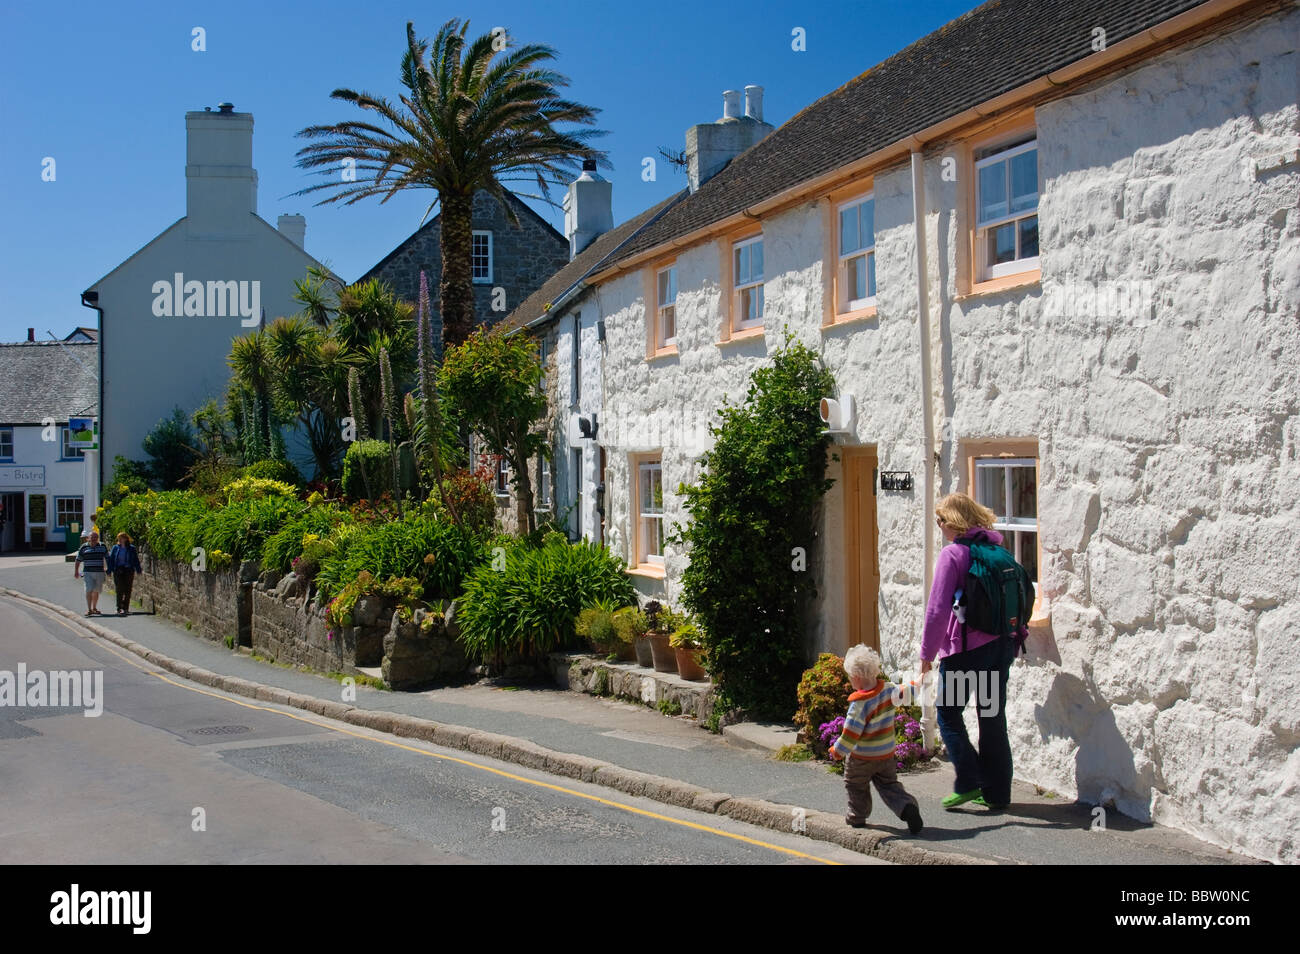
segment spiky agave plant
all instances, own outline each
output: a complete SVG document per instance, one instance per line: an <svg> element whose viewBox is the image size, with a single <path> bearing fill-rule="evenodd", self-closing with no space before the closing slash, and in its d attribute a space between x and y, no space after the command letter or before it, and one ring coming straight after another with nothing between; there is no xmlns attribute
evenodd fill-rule
<svg viewBox="0 0 1300 954"><path fill-rule="evenodd" d="M386 348L380 348L381 405L388 424L387 442L389 447L392 472L392 486L398 512L399 519L404 519L402 504L402 495L399 482L399 469L394 440L394 436L397 431L398 409L389 354Z"/></svg>
<svg viewBox="0 0 1300 954"><path fill-rule="evenodd" d="M359 375L356 367L351 367L348 372L348 393L349 411L358 442L366 440L369 435L360 394ZM373 493L365 466L364 454L358 453L356 459L361 471L363 483L365 487L368 499L373 499Z"/></svg>

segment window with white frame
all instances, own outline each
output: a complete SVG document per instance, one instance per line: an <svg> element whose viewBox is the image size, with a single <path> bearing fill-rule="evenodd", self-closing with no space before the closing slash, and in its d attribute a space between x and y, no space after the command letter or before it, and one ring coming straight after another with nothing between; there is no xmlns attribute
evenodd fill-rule
<svg viewBox="0 0 1300 954"><path fill-rule="evenodd" d="M976 500L994 511L995 517L994 528L1004 537L1004 545L1026 569L1038 588L1037 463L1034 458L976 458L975 463Z"/></svg>
<svg viewBox="0 0 1300 954"><path fill-rule="evenodd" d="M1031 137L1013 144L984 149L976 153L976 238L977 266L981 280L992 279L1037 268L1039 263L1038 222L1038 166L1036 137Z"/></svg>
<svg viewBox="0 0 1300 954"><path fill-rule="evenodd" d="M676 344L676 331L675 308L677 289L676 265L672 265L658 271L656 276L657 296L656 319L656 347L662 349Z"/></svg>
<svg viewBox="0 0 1300 954"><path fill-rule="evenodd" d="M79 528L84 526L83 509L83 497L66 497L56 496L56 527L67 529L74 521Z"/></svg>
<svg viewBox="0 0 1300 954"><path fill-rule="evenodd" d="M538 460L538 481L536 501L536 509L540 511L550 511L552 507L552 496L550 462L544 454L540 454Z"/></svg>
<svg viewBox="0 0 1300 954"><path fill-rule="evenodd" d="M84 451L80 448L76 448L71 445L71 433L70 428L65 426L61 428L61 459L67 460L78 459L76 460L84 459Z"/></svg>
<svg viewBox="0 0 1300 954"><path fill-rule="evenodd" d="M472 231L472 278L474 283L491 283L493 279L493 235L491 231Z"/></svg>
<svg viewBox="0 0 1300 954"><path fill-rule="evenodd" d="M579 540L583 538L583 496L582 492L583 482L583 452L581 448L571 449L571 478L573 510L572 522L574 539Z"/></svg>
<svg viewBox="0 0 1300 954"><path fill-rule="evenodd" d="M869 195L838 207L838 279L837 312L849 312L867 308L875 303L876 289L876 267L874 249L874 196Z"/></svg>
<svg viewBox="0 0 1300 954"><path fill-rule="evenodd" d="M504 456L497 456L495 467L495 492L497 496L509 496L509 468L507 460Z"/></svg>
<svg viewBox="0 0 1300 954"><path fill-rule="evenodd" d="M733 329L738 330L761 326L763 322L764 299L763 290L764 255L762 235L733 244Z"/></svg>
<svg viewBox="0 0 1300 954"><path fill-rule="evenodd" d="M636 509L637 517L637 562L663 565L664 518L661 458L640 460L637 465Z"/></svg>
<svg viewBox="0 0 1300 954"><path fill-rule="evenodd" d="M581 319L580 314L574 314L571 342L571 394L570 399L572 407L577 407L579 403L581 394Z"/></svg>
<svg viewBox="0 0 1300 954"><path fill-rule="evenodd" d="M14 454L14 431L12 427L0 428L0 460L12 461Z"/></svg>

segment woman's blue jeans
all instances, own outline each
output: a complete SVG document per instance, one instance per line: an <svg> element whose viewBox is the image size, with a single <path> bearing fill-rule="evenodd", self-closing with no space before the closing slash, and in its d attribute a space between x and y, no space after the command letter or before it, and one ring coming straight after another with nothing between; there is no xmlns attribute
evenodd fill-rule
<svg viewBox="0 0 1300 954"><path fill-rule="evenodd" d="M1012 759L1007 730L1005 703L1009 671L1015 652L1013 640L1003 638L940 660L937 714L939 731L956 772L954 791L959 794L982 788L984 799L991 804L1009 804L1011 795ZM971 745L963 718L964 707L972 700L977 704L979 744L978 753Z"/></svg>

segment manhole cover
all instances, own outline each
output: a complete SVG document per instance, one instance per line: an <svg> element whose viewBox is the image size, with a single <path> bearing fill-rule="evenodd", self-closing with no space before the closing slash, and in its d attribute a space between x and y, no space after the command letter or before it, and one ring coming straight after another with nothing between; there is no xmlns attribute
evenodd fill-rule
<svg viewBox="0 0 1300 954"><path fill-rule="evenodd" d="M218 735L235 735L253 731L251 727L239 725L220 725L216 726L208 726L189 730L190 734L209 736Z"/></svg>

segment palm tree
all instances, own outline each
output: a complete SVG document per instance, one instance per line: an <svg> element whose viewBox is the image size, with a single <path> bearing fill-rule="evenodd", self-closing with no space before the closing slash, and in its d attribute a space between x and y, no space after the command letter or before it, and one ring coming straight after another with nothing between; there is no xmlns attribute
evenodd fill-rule
<svg viewBox="0 0 1300 954"><path fill-rule="evenodd" d="M438 296L445 344L460 344L474 327L472 271L472 201L481 189L496 197L512 225L519 221L507 200L503 181L535 181L547 202L550 185L561 185L573 177L584 157L609 165L604 153L587 144L603 131L559 132L554 125L567 122L591 126L598 111L559 96L569 78L541 66L558 55L550 46L531 44L507 51L498 59L501 34L485 34L466 44L467 22L451 19L442 27L433 43L431 59L428 42L416 38L412 22L407 24L407 48L401 66L401 109L379 96L336 88L330 96L376 112L389 128L358 121L303 128L299 137L320 140L299 150L299 166L337 177L341 164L355 161L356 181L331 180L308 187L295 194L335 190L322 204L345 200L346 205L377 194L385 201L404 188L424 187L438 190L424 217L440 204L442 268Z"/></svg>

